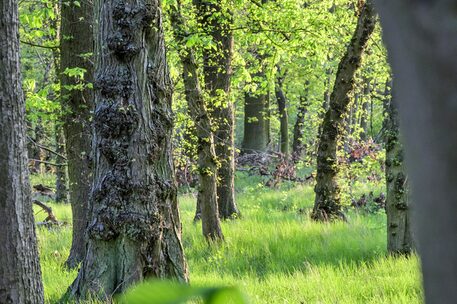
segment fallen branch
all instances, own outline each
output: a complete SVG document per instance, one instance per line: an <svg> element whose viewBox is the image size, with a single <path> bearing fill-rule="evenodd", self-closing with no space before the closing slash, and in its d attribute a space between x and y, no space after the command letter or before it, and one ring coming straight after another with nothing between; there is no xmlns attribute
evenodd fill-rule
<svg viewBox="0 0 457 304"><path fill-rule="evenodd" d="M58 221L54 214L53 213L52 208L48 206L42 202L37 200L32 200L33 204L34 204L42 208L48 215L45 219L44 222L38 222L37 225L43 225L47 226L58 225L60 226L62 223Z"/></svg>

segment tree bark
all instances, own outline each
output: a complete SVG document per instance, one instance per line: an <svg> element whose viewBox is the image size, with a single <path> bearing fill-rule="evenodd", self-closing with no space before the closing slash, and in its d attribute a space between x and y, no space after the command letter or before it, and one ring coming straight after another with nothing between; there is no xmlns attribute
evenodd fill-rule
<svg viewBox="0 0 457 304"><path fill-rule="evenodd" d="M0 217L2 221L0 232L0 303L44 303L43 288L36 239L29 180L28 163L26 143L25 104L22 91L19 61L18 4L15 0L3 0L0 5L0 147Z"/></svg>
<svg viewBox="0 0 457 304"><path fill-rule="evenodd" d="M409 215L410 209L409 190L405 166L404 164L403 147L400 140L399 121L397 109L393 98L390 98L390 92L386 92L386 97L390 99L385 102L385 108L386 116L384 124L385 132L385 138L386 158L385 162L387 195L386 200L387 228L387 248L390 254L403 254L407 255L411 253L413 246L412 234L410 227L411 220Z"/></svg>
<svg viewBox="0 0 457 304"><path fill-rule="evenodd" d="M278 76L276 80L275 91L278 107L279 116L280 120L280 149L281 153L288 157L289 155L289 139L288 124L287 101L283 89L283 76Z"/></svg>
<svg viewBox="0 0 457 304"><path fill-rule="evenodd" d="M336 157L337 151L338 139L343 130L344 118L350 100L349 93L353 90L354 82L354 76L361 63L362 55L375 26L376 16L370 0L367 0L364 4L359 16L357 25L351 41L348 46L347 50L339 65L333 90L331 95L329 108L325 115L322 125L322 131L320 135L317 160L317 183L315 187L315 202L312 217L315 220L320 220L324 221L339 218L344 218L341 208L340 199L340 191L337 181L338 166Z"/></svg>
<svg viewBox="0 0 457 304"><path fill-rule="evenodd" d="M181 8L180 1L178 0L177 7L173 7L171 13L171 18L173 29L175 39L182 48L179 53L183 68L182 74L184 82L186 98L188 103L189 113L195 124L195 132L198 139L198 145L197 149L198 157L199 188L197 200L197 217L199 211L202 221L202 229L204 237L208 240L216 241L224 239L220 223L217 199L217 160L215 149L211 120L206 107L200 83L196 60L193 49L186 46L185 40L187 36L186 26L181 13Z"/></svg>
<svg viewBox="0 0 457 304"><path fill-rule="evenodd" d="M91 196L90 220L87 232L88 239L86 254L77 278L71 288L71 294L82 300L90 295L97 298L109 298L113 295L124 291L134 283L149 278L172 278L184 282L189 279L181 241L181 228L177 200L177 189L174 173L171 142L173 125L171 108L172 92L166 58L162 20L161 5L159 1L152 0L133 2L122 0L96 0L95 5L96 34L95 47L96 81L94 128L94 163L95 167L93 188Z"/></svg>
<svg viewBox="0 0 457 304"><path fill-rule="evenodd" d="M56 190L55 201L61 203L68 203L67 173L67 166L56 166ZM59 122L55 122L55 132L56 148L56 152L61 155L65 155L65 140L62 127ZM66 162L62 157L57 155L56 158L56 164L62 164Z"/></svg>
<svg viewBox="0 0 457 304"><path fill-rule="evenodd" d="M306 152L306 146L304 142L304 131L305 119L308 109L309 104L308 97L308 90L305 91L305 96L300 96L300 101L297 112L297 116L296 121L294 125L293 137L292 152L292 158L294 162L298 162Z"/></svg>
<svg viewBox="0 0 457 304"><path fill-rule="evenodd" d="M216 129L214 134L216 155L220 165L218 169L218 182L217 189L219 216L223 219L236 218L239 214L235 198L235 150L234 133L235 121L234 106L231 96L231 84L232 66L233 46L234 42L231 28L233 24L233 17L228 5L232 2L222 3L220 1L208 0L194 0L200 16L200 21L205 32L210 35L215 46L215 49L204 49L203 53L205 88L209 94L212 106L212 116Z"/></svg>
<svg viewBox="0 0 457 304"><path fill-rule="evenodd" d="M457 301L457 242L457 222L455 218L457 211L457 188L455 184L457 177L457 155L456 151L457 135L456 89L457 59L455 55L457 48L455 18L455 1L445 0L428 1L385 0L377 2L394 77L394 94L399 106L400 124L405 140L405 149L414 205L412 212L412 221L421 260L426 303L452 303Z"/></svg>
<svg viewBox="0 0 457 304"><path fill-rule="evenodd" d="M69 184L69 196L73 216L72 243L69 256L65 265L70 268L77 267L84 257L86 245L86 241L84 236L88 221L89 200L92 178L92 168L90 159L92 134L91 115L93 108L93 91L88 86L93 80L93 32L93 4L89 1L81 1L78 6L72 2L61 6L60 53L61 57L60 67L61 95L61 102L64 109L63 126L66 144ZM84 78L70 77L64 70L75 68L85 69ZM74 87L77 85L84 85L83 89Z"/></svg>
<svg viewBox="0 0 457 304"><path fill-rule="evenodd" d="M361 129L360 138L362 141L366 141L368 137L368 123L369 107L371 98L370 97L371 90L370 87L370 81L366 79L361 102L361 110L360 127Z"/></svg>
<svg viewBox="0 0 457 304"><path fill-rule="evenodd" d="M269 112L269 95L265 92L262 91L258 92L246 92L244 96L244 110L245 114L244 121L244 135L242 143L242 149L243 153L267 152L270 142L270 125L269 121L270 117ZM266 74L262 71L253 75L253 79L266 79Z"/></svg>

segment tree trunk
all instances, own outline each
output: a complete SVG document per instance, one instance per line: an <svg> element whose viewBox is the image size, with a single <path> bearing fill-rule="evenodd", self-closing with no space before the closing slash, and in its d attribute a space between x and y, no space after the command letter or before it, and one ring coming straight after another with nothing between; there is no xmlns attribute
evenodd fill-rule
<svg viewBox="0 0 457 304"><path fill-rule="evenodd" d="M69 198L71 203L73 218L72 243L69 256L66 262L67 267L74 268L81 262L85 254L86 242L84 235L88 220L89 200L92 179L91 160L90 161L92 133L90 120L93 107L93 91L88 87L93 81L93 66L92 62L93 42L93 4L87 1L81 1L78 6L72 2L61 6L61 22L60 39L61 47L60 51L61 57L60 68L61 92L61 101L64 109L63 126L66 143L69 183ZM64 70L75 68L85 69L84 78L70 77ZM77 85L84 85L83 89L74 87Z"/></svg>
<svg viewBox="0 0 457 304"><path fill-rule="evenodd" d="M456 89L457 59L455 55L457 46L457 29L455 25L455 1L444 0L426 1L385 0L377 2L394 77L394 97L399 107L400 123L405 139L405 151L412 186L412 200L414 204L412 211L412 221L421 260L426 304L457 302L457 245L456 241L457 231L456 215L457 211L457 155L456 151L457 133Z"/></svg>
<svg viewBox="0 0 457 304"><path fill-rule="evenodd" d="M343 129L344 115L347 111L347 107L349 103L349 94L353 89L355 72L360 67L363 52L375 26L376 16L370 0L368 0L364 5L360 13L356 29L345 54L339 65L333 90L331 95L329 108L325 115L322 125L322 131L320 135L317 160L317 183L315 187L315 203L312 215L313 220L331 220L337 218L345 218L341 210L339 187L337 183L338 164L336 159L338 139Z"/></svg>
<svg viewBox="0 0 457 304"><path fill-rule="evenodd" d="M211 36L216 49L203 49L205 88L209 94L213 107L212 115L216 130L214 135L215 141L215 150L220 166L218 170L218 181L217 192L220 218L224 219L235 218L240 215L235 200L235 189L234 185L235 167L235 153L234 130L235 122L234 105L230 95L232 68L233 45L234 43L231 29L233 22L233 16L229 9L217 1L198 0L194 0L201 18L200 22L206 33Z"/></svg>
<svg viewBox="0 0 457 304"><path fill-rule="evenodd" d="M410 227L409 204L409 192L407 178L403 161L403 149L400 137L398 115L395 102L391 97L385 104L385 113L387 114L385 120L385 137L386 159L385 163L387 196L386 201L387 227L387 248L390 254L410 254L413 246L412 236ZM387 92L386 98L389 98L390 92Z"/></svg>
<svg viewBox="0 0 457 304"><path fill-rule="evenodd" d="M360 138L362 141L366 141L368 137L367 135L368 133L368 114L369 116L370 95L371 91L370 86L370 82L371 81L367 80L365 82L365 86L363 90L361 105L362 106L361 113L360 127L361 129Z"/></svg>
<svg viewBox="0 0 457 304"><path fill-rule="evenodd" d="M198 139L198 145L197 149L198 153L199 188L197 202L197 215L200 210L203 234L207 240L222 240L223 236L219 218L217 198L217 160L215 151L211 120L208 113L199 81L198 71L193 49L186 46L185 40L187 36L186 26L181 13L180 1L178 0L178 7L173 7L171 13L171 18L173 29L175 39L182 48L179 53L183 68L183 76L186 98L188 103L189 113L195 124L195 132Z"/></svg>
<svg viewBox="0 0 457 304"><path fill-rule="evenodd" d="M278 76L276 82L275 89L275 93L277 101L280 120L280 149L281 153L288 157L289 155L289 139L288 124L287 101L283 89L283 80L282 76Z"/></svg>
<svg viewBox="0 0 457 304"><path fill-rule="evenodd" d="M151 0L140 2L127 2L123 0L97 0L95 4L96 36L95 46L96 82L94 125L94 181L90 204L90 220L87 232L88 239L86 254L77 278L71 288L72 295L82 299L91 295L97 298L106 298L124 291L134 283L149 278L171 278L187 282L188 276L181 240L181 228L177 200L177 188L174 175L171 138L173 125L171 108L172 86L166 59L160 2Z"/></svg>
<svg viewBox="0 0 457 304"><path fill-rule="evenodd" d="M307 83L305 92L305 96L300 96L300 101L297 113L296 121L294 127L293 137L292 154L292 158L294 162L298 162L305 153L306 149L303 136L304 136L304 130L305 118L309 104L308 97L308 85Z"/></svg>
<svg viewBox="0 0 457 304"><path fill-rule="evenodd" d="M56 191L55 202L66 203L68 202L67 175L67 167L62 165L56 166ZM56 151L58 153L61 155L65 155L65 140L62 127L59 122L56 122L55 129ZM60 156L56 156L56 164L62 164L66 161Z"/></svg>
<svg viewBox="0 0 457 304"><path fill-rule="evenodd" d="M267 152L270 142L269 103L269 97L267 93L261 91L259 92L246 92L244 98L245 115L244 120L244 135L242 145L242 149L243 153ZM267 78L264 72L253 74L253 79L259 78L262 79Z"/></svg>
<svg viewBox="0 0 457 304"><path fill-rule="evenodd" d="M22 93L19 61L18 16L17 0L2 0L0 7L0 129L0 217L2 221L0 232L0 303L44 303L43 287L41 280L41 272L37 247L32 207L29 179L25 123L25 104Z"/></svg>

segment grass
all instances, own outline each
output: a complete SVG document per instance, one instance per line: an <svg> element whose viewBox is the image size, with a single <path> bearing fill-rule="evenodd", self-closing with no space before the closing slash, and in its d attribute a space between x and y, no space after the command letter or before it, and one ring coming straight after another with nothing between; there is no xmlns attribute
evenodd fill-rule
<svg viewBox="0 0 457 304"><path fill-rule="evenodd" d="M386 256L385 215L381 213L373 214L362 214L352 211L348 211L348 223L323 224L311 222L308 215L313 201L312 185L298 186L287 184L276 190L266 189L262 184L261 178L242 175L237 178L237 200L242 213L242 219L222 223L227 243L216 248L209 248L201 236L201 226L192 222L196 198L189 194L182 194L179 199L183 225L183 241L190 272L191 284L200 286L237 285L245 292L253 303L422 303L418 257L404 258L394 258ZM38 232L45 293L47 303L54 303L61 297L76 275L75 271L65 271L62 266L68 254L71 240L71 227L53 229L40 228ZM71 222L70 206L51 204L59 220ZM38 220L45 215L38 213Z"/></svg>

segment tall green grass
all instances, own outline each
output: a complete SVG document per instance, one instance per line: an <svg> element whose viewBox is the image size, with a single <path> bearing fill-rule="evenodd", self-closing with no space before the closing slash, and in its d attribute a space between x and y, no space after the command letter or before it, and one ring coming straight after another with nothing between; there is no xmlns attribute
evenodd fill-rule
<svg viewBox="0 0 457 304"><path fill-rule="evenodd" d="M381 213L373 214L362 214L352 211L348 211L348 222L327 224L310 222L308 214L313 204L313 192L311 184L301 186L286 184L279 189L265 189L262 178L243 175L237 178L237 199L243 218L222 223L226 241L224 245L209 248L201 235L201 225L193 223L195 197L191 195L180 195L180 206L183 224L183 241L190 272L191 284L200 286L235 285L241 288L254 303L422 303L418 257L404 258L393 258L386 255L385 215ZM64 293L76 275L76 271L63 270L62 266L68 254L71 240L71 226L50 229L40 228L38 232L44 284L47 303L55 303ZM71 222L70 206L51 204L59 220ZM45 215L38 213L38 220Z"/></svg>

